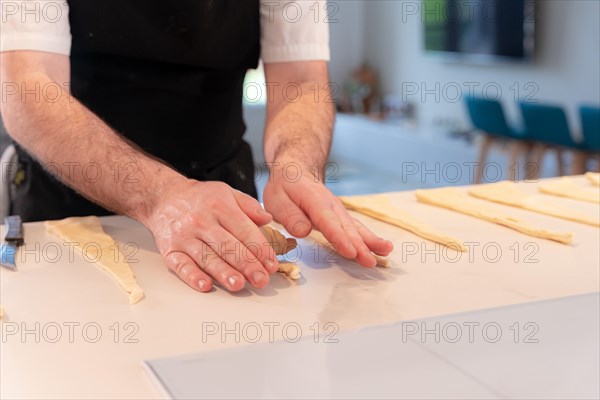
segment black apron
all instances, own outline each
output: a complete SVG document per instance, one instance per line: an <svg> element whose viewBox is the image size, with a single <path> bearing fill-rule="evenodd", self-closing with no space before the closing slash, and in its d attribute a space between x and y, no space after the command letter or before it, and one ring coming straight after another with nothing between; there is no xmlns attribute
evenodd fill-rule
<svg viewBox="0 0 600 400"><path fill-rule="evenodd" d="M250 146L242 139L245 128L242 116L243 81L247 69L257 67L260 51L260 29L259 0L173 0L158 2L143 0L69 0L69 15L72 38L71 63L71 94L118 132L150 154L162 160L188 177L199 180L219 180L255 197L254 172ZM21 170L11 205L11 213L21 215L25 222L85 215L107 215L111 213L84 198L52 177L23 149L16 146Z"/></svg>

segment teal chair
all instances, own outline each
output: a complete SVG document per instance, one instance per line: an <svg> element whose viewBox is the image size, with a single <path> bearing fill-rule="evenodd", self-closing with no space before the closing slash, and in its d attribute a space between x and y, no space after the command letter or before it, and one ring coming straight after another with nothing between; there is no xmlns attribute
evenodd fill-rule
<svg viewBox="0 0 600 400"><path fill-rule="evenodd" d="M557 173L560 176L565 174L563 155L564 150L580 150L581 146L572 138L568 122L567 117L562 107L555 105L536 103L529 103L521 102L520 107L528 136L535 142L534 151L534 163L538 172L537 177L543 160L544 154L547 150L552 150L556 151L558 169Z"/></svg>
<svg viewBox="0 0 600 400"><path fill-rule="evenodd" d="M508 141L512 146L512 148L508 171L508 179L513 180L517 179L518 168L516 168L520 155L524 150L527 157L531 149L531 143L525 133L514 128L509 125L506 119L501 103L497 101L482 98L472 97L467 97L465 101L468 113L474 128L484 134L484 138L480 150L477 172L476 171L475 183L481 183L486 162L490 148L495 143Z"/></svg>
<svg viewBox="0 0 600 400"><path fill-rule="evenodd" d="M580 106L580 115L582 127L583 139L583 148L588 151L596 153L600 152L600 107L588 106Z"/></svg>
<svg viewBox="0 0 600 400"><path fill-rule="evenodd" d="M579 145L573 139L571 135L566 115L562 107L558 106L538 103L527 103L521 102L520 106L522 113L525 126L529 136L532 140L552 146L557 146L574 149L579 149Z"/></svg>
<svg viewBox="0 0 600 400"><path fill-rule="evenodd" d="M583 105L579 107L579 111L581 122L583 141L581 145L581 151L577 152L574 159L573 174L579 174L583 173L588 170L587 163L590 158L596 158L596 170L600 170L600 107L594 106Z"/></svg>

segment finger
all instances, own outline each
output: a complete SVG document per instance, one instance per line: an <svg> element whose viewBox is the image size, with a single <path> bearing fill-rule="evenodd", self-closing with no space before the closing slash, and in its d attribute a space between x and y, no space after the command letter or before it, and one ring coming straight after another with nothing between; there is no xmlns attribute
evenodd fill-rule
<svg viewBox="0 0 600 400"><path fill-rule="evenodd" d="M339 205L340 206L334 206L335 211L341 223L344 232L347 236L356 250L357 254L355 260L360 265L371 268L376 266L377 262L375 258L359 233L356 225L353 220L343 206Z"/></svg>
<svg viewBox="0 0 600 400"><path fill-rule="evenodd" d="M222 226L211 231L205 231L201 233L201 238L212 250L213 254L218 256L226 263L234 269L240 272L254 287L261 288L267 285L269 281L269 273L258 260L249 248L248 248ZM230 216L228 220L238 221L246 217L240 212L238 217ZM222 224L226 221L217 221ZM253 226L258 232L258 227Z"/></svg>
<svg viewBox="0 0 600 400"><path fill-rule="evenodd" d="M261 226L266 224L272 221L272 216L264 210L260 203L253 198L239 191L234 190L234 195L238 205L243 212L257 225Z"/></svg>
<svg viewBox="0 0 600 400"><path fill-rule="evenodd" d="M337 252L342 256L351 259L357 258L358 252L353 242L353 241L345 230L343 225L330 203L327 205L330 207L325 207L317 202L317 204L312 204L307 207L308 213L316 228L321 231L328 241L332 243L335 247Z"/></svg>
<svg viewBox="0 0 600 400"><path fill-rule="evenodd" d="M245 285L246 280L242 274L225 262L209 244L199 240L191 240L183 244L185 251L205 273L209 275L227 289L234 292L242 289Z"/></svg>
<svg viewBox="0 0 600 400"><path fill-rule="evenodd" d="M393 249L393 244L388 240L386 240L376 235L367 228L365 227L363 223L355 219L353 219L359 233L370 250L376 254L383 256L389 255Z"/></svg>
<svg viewBox="0 0 600 400"><path fill-rule="evenodd" d="M226 218L219 219L219 223L243 245L241 254L246 261L252 263L257 262L270 274L277 272L278 268L278 262L272 245L267 241L257 225L241 212L239 215L230 215ZM255 278L250 280L254 284ZM252 273L256 268L252 268Z"/></svg>
<svg viewBox="0 0 600 400"><path fill-rule="evenodd" d="M212 288L212 280L206 273L199 268L192 258L181 252L171 252L164 257L165 264L170 269L183 281L188 285L194 289L203 292L209 292Z"/></svg>
<svg viewBox="0 0 600 400"><path fill-rule="evenodd" d="M344 257L351 259L355 259L358 254L357 250L349 237L345 232L340 220L334 209L336 205L343 208L340 201L324 187L308 192L304 189L297 186L291 185L288 192L292 201L299 206L300 209L306 213L316 228L321 231L330 242L336 246L336 251Z"/></svg>
<svg viewBox="0 0 600 400"><path fill-rule="evenodd" d="M280 222L291 235L300 238L306 237L312 231L312 224L309 218L305 214L288 196L285 192L281 192L276 195L269 196L268 210L276 215L278 222Z"/></svg>

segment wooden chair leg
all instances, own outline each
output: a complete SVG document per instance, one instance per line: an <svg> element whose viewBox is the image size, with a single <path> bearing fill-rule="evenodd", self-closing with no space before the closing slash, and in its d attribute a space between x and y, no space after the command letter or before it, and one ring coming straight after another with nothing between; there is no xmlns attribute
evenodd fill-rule
<svg viewBox="0 0 600 400"><path fill-rule="evenodd" d="M480 149L479 158L477 166L476 176L475 179L475 183L478 184L482 182L483 175L488 154L491 146L495 140L495 138L489 135L485 135L482 143Z"/></svg>
<svg viewBox="0 0 600 400"><path fill-rule="evenodd" d="M579 175L585 173L587 168L586 167L588 156L585 151L574 151L573 159L573 163L571 173L573 175Z"/></svg>
<svg viewBox="0 0 600 400"><path fill-rule="evenodd" d="M529 175L531 180L538 180L541 174L541 170L544 153L546 150L547 146L541 143L539 143L534 145L532 152L532 164L530 169L531 173Z"/></svg>
<svg viewBox="0 0 600 400"><path fill-rule="evenodd" d="M524 181L532 180L536 179L535 177L535 173L537 169L533 160L535 151L535 142L528 141L524 143L525 152L524 175Z"/></svg>
<svg viewBox="0 0 600 400"><path fill-rule="evenodd" d="M563 154L563 150L560 148L556 148L557 166L557 170L558 176L564 176L565 174L565 168Z"/></svg>
<svg viewBox="0 0 600 400"><path fill-rule="evenodd" d="M515 182L520 179L520 173L522 169L520 167L520 158L521 152L526 151L526 147L525 143L514 140L511 145L511 150L508 170L507 179Z"/></svg>

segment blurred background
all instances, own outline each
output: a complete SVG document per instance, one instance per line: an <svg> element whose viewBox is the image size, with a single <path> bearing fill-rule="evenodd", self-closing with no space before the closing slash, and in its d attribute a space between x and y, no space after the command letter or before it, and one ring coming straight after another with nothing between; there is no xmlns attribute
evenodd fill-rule
<svg viewBox="0 0 600 400"><path fill-rule="evenodd" d="M332 154L326 173L327 185L338 194L367 193L496 181L504 179L534 179L598 169L600 145L600 2L595 0L341 0L328 2L331 55L330 72L338 110ZM245 109L248 128L247 138L252 144L257 162L261 164L262 131L264 127L264 95L254 88L264 84L261 69L248 74ZM256 178L259 187L266 182L266 172L259 171Z"/></svg>
<svg viewBox="0 0 600 400"><path fill-rule="evenodd" d="M338 111L331 157L325 173L326 182L336 194L345 195L496 181L504 179L535 179L598 169L600 148L600 0L336 0L329 2L315 17L329 19L331 55L330 69L334 102ZM258 168L256 180L260 190L268 180L262 152L266 92L262 67L247 74L244 107L248 130L246 138L252 145ZM9 143L2 127L2 147Z"/></svg>

